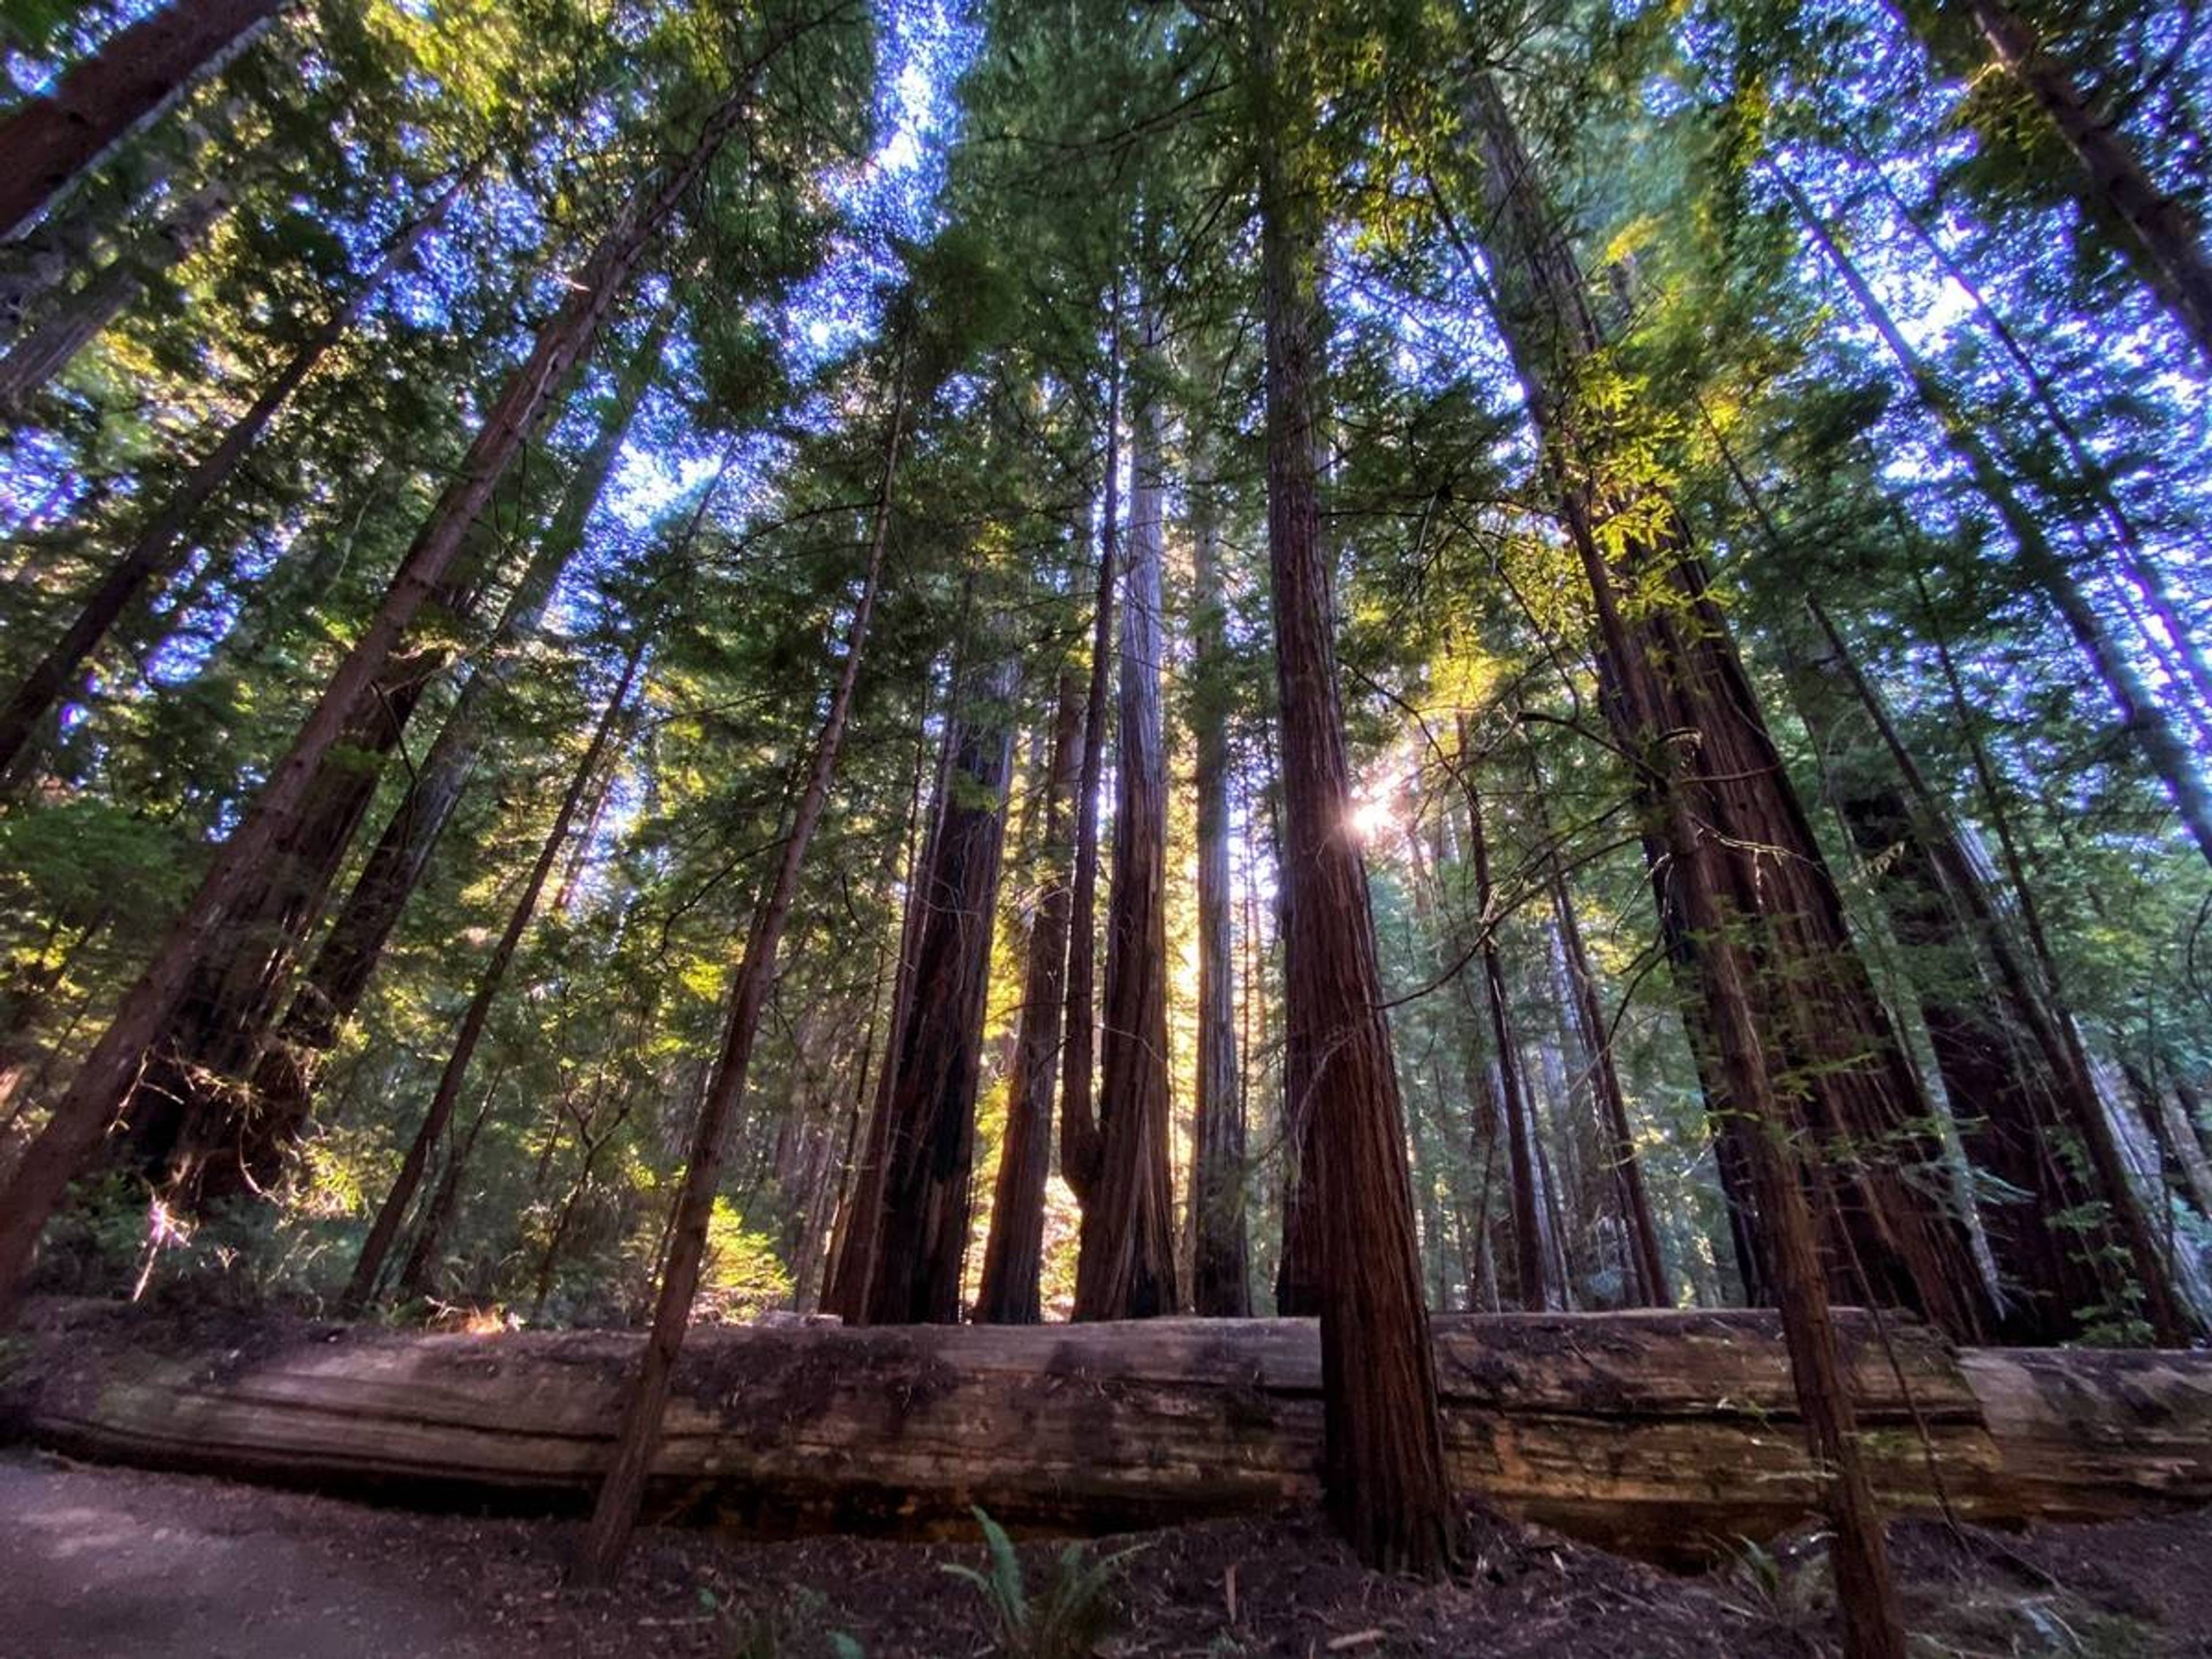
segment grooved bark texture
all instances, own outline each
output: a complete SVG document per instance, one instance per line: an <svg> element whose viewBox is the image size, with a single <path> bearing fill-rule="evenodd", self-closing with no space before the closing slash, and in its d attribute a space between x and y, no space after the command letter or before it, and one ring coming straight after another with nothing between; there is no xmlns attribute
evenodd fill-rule
<svg viewBox="0 0 2212 1659"><path fill-rule="evenodd" d="M963 1267L969 1229L975 1120L1012 743L1011 709L1018 665L1006 657L975 675L955 707L950 766L937 806L937 823L915 901L923 908L915 937L912 991L892 1037L878 1190L880 1214L873 1231L863 1317L870 1323L954 1322L959 1318Z"/></svg>
<svg viewBox="0 0 2212 1659"><path fill-rule="evenodd" d="M1158 408L1147 398L1132 422L1130 495L1121 627L1114 856L1108 927L1097 1169L1083 1208L1074 1311L1078 1319L1142 1317L1176 1312L1170 1146L1165 912L1167 772L1161 705L1163 522Z"/></svg>
<svg viewBox="0 0 2212 1659"><path fill-rule="evenodd" d="M1083 684L1072 671L1063 670L1058 680L1041 817L1042 837L1035 867L1038 891L1029 936L1020 1022L1009 1086L1006 1124L975 1318L984 1323L1036 1323L1041 1317L1040 1286L1046 1191L1051 1167L1052 1120L1062 1019L1071 908L1069 807L1082 768Z"/></svg>
<svg viewBox="0 0 2212 1659"><path fill-rule="evenodd" d="M1255 8L1249 77L1257 118L1265 364L1267 512L1284 785L1283 883L1291 891L1285 939L1286 1078L1310 1174L1319 1246L1325 1495L1333 1516L1361 1559L1378 1569L1440 1574L1452 1556L1453 1508L1438 1419L1437 1380L1420 1279L1403 1121L1381 988L1365 873L1351 821L1352 795L1336 678L1329 573L1321 538L1317 422L1323 321L1320 297L1321 220L1310 94L1291 32L1304 27L1291 8Z"/></svg>

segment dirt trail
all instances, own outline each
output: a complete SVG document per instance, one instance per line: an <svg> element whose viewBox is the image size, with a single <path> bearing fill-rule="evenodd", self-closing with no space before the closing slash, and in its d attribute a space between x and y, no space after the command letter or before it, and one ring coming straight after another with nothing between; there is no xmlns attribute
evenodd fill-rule
<svg viewBox="0 0 2212 1659"><path fill-rule="evenodd" d="M0 1659L918 1659L1000 1653L979 1594L944 1566L984 1564L976 1543L922 1545L843 1537L747 1543L696 1531L647 1530L617 1591L574 1596L559 1589L575 1522L418 1514L201 1478L82 1466L16 1448L0 1453ZM1826 1576L1817 1550L1785 1547L1705 1577L1675 1577L1476 1510L1468 1516L1462 1576L1432 1587L1362 1573L1310 1511L1176 1528L1096 1547L1130 1553L1115 1576L1099 1659L1484 1655L1484 1659L1802 1659L1827 1651ZM2177 1659L2212 1651L2212 1512L2038 1531L2012 1539L1913 1522L1893 1532L1918 1653ZM1043 1596L1061 1546L1023 1547L1030 1593Z"/></svg>

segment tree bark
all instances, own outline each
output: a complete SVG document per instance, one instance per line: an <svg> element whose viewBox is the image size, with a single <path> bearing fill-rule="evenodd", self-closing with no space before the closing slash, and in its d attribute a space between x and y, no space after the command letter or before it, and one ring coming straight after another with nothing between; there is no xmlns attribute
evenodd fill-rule
<svg viewBox="0 0 2212 1659"><path fill-rule="evenodd" d="M547 881L568 837L580 804L627 706L654 629L641 621L616 684L501 933L481 974L430 1104L367 1237L340 1305L349 1315L356 1315L374 1297L387 1257L434 1150L445 1133L466 1080L467 1073L509 967L534 916Z"/></svg>
<svg viewBox="0 0 2212 1659"><path fill-rule="evenodd" d="M459 1205L460 1188L479 1135L491 1116L506 1072L497 1067L466 1133L449 1149L443 1170L403 1262L397 1283L398 1295L402 1301L420 1297L429 1292L432 1274L440 1263L446 1236Z"/></svg>
<svg viewBox="0 0 2212 1659"><path fill-rule="evenodd" d="M1604 1128L1613 1182L1629 1245L1629 1255L1638 1297L1644 1306L1660 1308L1674 1306L1652 1212L1595 979L1565 876L1554 859L1548 883L1554 920L1568 973L1574 1022Z"/></svg>
<svg viewBox="0 0 2212 1659"><path fill-rule="evenodd" d="M1830 665L1856 696L1905 791L1849 775L1838 780L1839 809L1854 845L1883 874L1880 885L1900 944L1923 952L1942 951L1964 938L1970 952L1964 973L1923 972L1920 995L1923 1019L1969 1157L2013 1190L2004 1200L1982 1206L1993 1251L2018 1300L2003 1327L2010 1340L2040 1345L2066 1342L2138 1310L2157 1342L2179 1345L2196 1334L2129 1176L2086 1057L2063 1035L2071 1019L2036 982L1952 821L1824 607L1808 594L1806 604L1826 645ZM1802 699L1816 736L1826 723L1810 675Z"/></svg>
<svg viewBox="0 0 2212 1659"><path fill-rule="evenodd" d="M915 898L921 911L915 939L911 989L888 1057L881 1160L872 1186L881 1213L869 1234L871 1258L852 1268L865 1291L859 1305L860 1323L957 1323L969 1226L975 1121L1012 744L1010 710L1019 665L995 643L994 656L956 693L950 738L953 760L940 788L931 852Z"/></svg>
<svg viewBox="0 0 2212 1659"><path fill-rule="evenodd" d="M1479 793L1468 771L1473 755L1464 720L1460 727L1462 790L1468 811L1468 848L1478 917L1477 952L1481 967L1504 1112L1518 1297L1523 1310L1545 1311L1556 1305L1548 1268L1547 1230L1539 1209L1530 1102L1522 1072L1497 931L1499 916L1492 877L1487 838Z"/></svg>
<svg viewBox="0 0 2212 1659"><path fill-rule="evenodd" d="M33 667L0 710L0 773L11 768L56 702L76 679L88 657L133 600L173 569L183 539L202 508L226 486L285 403L358 319L368 303L441 222L475 174L473 169L453 181L429 209L398 235L351 294L300 347L142 528L127 551L92 592L69 629Z"/></svg>
<svg viewBox="0 0 2212 1659"><path fill-rule="evenodd" d="M2075 155L2081 167L2074 191L2090 222L2118 228L2155 296L2212 368L2212 260L2207 258L2201 227L2184 203L2158 187L2124 136L2094 110L2070 70L2045 48L2032 25L2003 0L1948 0L1936 9L1938 16L1957 6L1972 17L1994 61L2014 80Z"/></svg>
<svg viewBox="0 0 2212 1659"><path fill-rule="evenodd" d="M971 1504L1017 1528L1095 1533L1279 1510L1316 1495L1320 1347L1311 1322L1176 1320L1075 1327L711 1328L688 1347L652 1474L655 1513L787 1537L793 1527L865 1525L926 1539L972 1523ZM268 1319L215 1341L114 1304L40 1304L9 1372L20 1422L36 1442L76 1455L347 1491L372 1484L380 1499L460 1510L572 1503L602 1465L639 1337L605 1331L435 1334ZM1772 1312L1440 1316L1433 1331L1451 1480L1489 1505L1595 1544L1685 1566L1711 1564L1801 1525L1819 1510L1820 1473L1795 1433L1799 1417L1778 1318ZM2000 1527L2039 1518L2107 1521L2212 1501L2212 1355L1953 1348L1923 1327L1838 1310L1848 1381L1882 1498L1902 1510Z"/></svg>
<svg viewBox="0 0 2212 1659"><path fill-rule="evenodd" d="M166 111L200 76L214 70L252 39L290 0L178 0L173 3L118 31L64 76L52 93L30 99L0 125L0 154L10 158L8 175L0 187L0 242L20 238L74 183L131 135Z"/></svg>
<svg viewBox="0 0 2212 1659"><path fill-rule="evenodd" d="M1304 26L1286 7L1255 7L1249 70L1258 143L1268 528L1284 782L1284 884L1291 891L1286 936L1286 1060L1293 1124L1304 1121L1320 1243L1324 1494L1333 1516L1362 1561L1380 1570L1441 1575L1455 1553L1455 1509L1443 1451L1436 1370L1422 1294L1403 1123L1362 858L1351 830L1352 793L1337 684L1330 580L1320 531L1318 421L1323 326L1320 283L1322 235L1310 91L1297 49Z"/></svg>
<svg viewBox="0 0 2212 1659"><path fill-rule="evenodd" d="M1167 774L1160 696L1164 540L1160 413L1156 398L1148 394L1134 411L1130 443L1131 486L1122 596L1117 706L1116 800L1103 1011L1097 1160L1083 1208L1074 1309L1079 1321L1155 1316L1179 1310L1173 1243L1166 986L1165 914ZM1139 321L1147 360L1152 350L1150 313Z"/></svg>
<svg viewBox="0 0 2212 1659"><path fill-rule="evenodd" d="M40 1232L69 1183L95 1152L156 1036L174 1014L264 861L295 822L312 782L364 692L386 671L404 632L453 564L465 537L546 410L554 390L592 342L646 247L747 113L752 80L790 37L779 33L741 76L738 88L708 116L693 147L628 199L492 406L461 467L401 562L384 599L240 823L222 845L192 897L121 1005L0 1193L0 1324L9 1318Z"/></svg>
<svg viewBox="0 0 2212 1659"><path fill-rule="evenodd" d="M1060 1104L1060 1164L1062 1176L1080 1203L1088 1206L1101 1153L1099 1126L1095 1109L1093 1071L1097 1020L1097 899L1099 846L1098 797L1103 781L1119 538L1121 374L1120 283L1116 276L1109 324L1109 374L1101 540L1081 763L1076 801L1076 829Z"/></svg>
<svg viewBox="0 0 2212 1659"><path fill-rule="evenodd" d="M1251 1314L1246 1218L1246 1122L1237 1030L1228 712L1236 672L1228 655L1219 560L1218 479L1194 478L1189 487L1194 553L1192 722L1195 769L1197 864L1196 898L1199 969L1197 1063L1190 1190L1193 1309L1200 1315L1243 1319Z"/></svg>
<svg viewBox="0 0 2212 1659"><path fill-rule="evenodd" d="M743 1097L759 1022L776 973L776 960L811 838L827 805L884 572L894 481L908 412L904 356L896 368L866 567L847 635L845 652L800 793L769 879L757 898L744 955L731 987L724 1042L702 1100L672 1223L652 1323L635 1376L629 1387L615 1446L572 1574L585 1585L609 1583L617 1574L634 1530L701 1273L731 1124Z"/></svg>
<svg viewBox="0 0 2212 1659"><path fill-rule="evenodd" d="M1053 1108L1063 1017L1071 909L1069 809L1083 765L1083 686L1072 670L1063 669L1058 680L1040 818L1042 833L1035 867L1039 891L1029 938L1018 1036L1009 1087L1006 1125L974 1319L980 1323L1034 1324L1041 1320L1040 1287L1046 1192L1051 1168Z"/></svg>
<svg viewBox="0 0 2212 1659"><path fill-rule="evenodd" d="M1785 1053L1770 1053L1769 1034L1797 1036L1771 988L1754 1001L1754 964L1742 941L1750 937L1771 959L1784 919L1759 908L1769 891L1734 867L1749 842L1730 833L1730 781L1763 773L1773 793L1795 805L1771 754L1747 756L1757 769L1731 767L1711 701L1681 696L1701 655L1742 680L1718 614L1697 586L1681 597L1708 629L1706 645L1668 640L1676 649L1659 654L1624 617L1612 568L1592 522L1604 500L1589 484L1570 482L1570 465L1602 477L1603 454L1579 452L1571 398L1582 356L1599 343L1570 249L1535 194L1529 161L1496 82L1483 74L1472 85L1471 112L1483 145L1492 234L1507 224L1510 261L1501 260L1499 319L1529 395L1596 611L1607 710L1625 750L1638 760L1655 839L1664 851L1668 895L1692 957L1710 1061L1728 1110L1739 1117L1757 1195L1760 1237L1778 1298L1792 1382L1810 1452L1826 1474L1824 1503L1835 1534L1831 1553L1847 1651L1854 1659L1904 1659L1904 1629L1835 1333L1819 1228L1806 1195L1807 1178L1823 1172L1802 1167L1797 1115L1785 1109L1778 1080L1795 1070ZM1677 572L1692 563L1684 549L1632 545L1631 558L1672 557ZM1925 1290L1943 1294L1947 1311L1966 1299L1938 1271ZM1741 723L1755 722L1747 685L1736 712ZM1779 819L1811 846L1800 812ZM1638 630L1666 626L1664 613L1638 620ZM1865 1000L1887 1038L1887 1023L1869 994ZM1784 998L1803 997L1803 988L1784 985Z"/></svg>

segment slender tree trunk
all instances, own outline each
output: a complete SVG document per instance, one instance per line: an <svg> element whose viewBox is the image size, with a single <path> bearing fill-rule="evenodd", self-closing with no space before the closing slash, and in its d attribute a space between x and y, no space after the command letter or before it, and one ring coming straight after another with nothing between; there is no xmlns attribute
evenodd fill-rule
<svg viewBox="0 0 2212 1659"><path fill-rule="evenodd" d="M383 601L240 823L222 844L185 910L161 943L0 1194L0 1323L10 1317L40 1234L70 1181L95 1152L155 1038L178 1007L263 862L295 820L312 782L363 694L383 672L416 613L444 580L472 526L545 412L554 390L591 344L649 242L747 113L752 80L790 37L778 34L705 125L692 148L628 200L491 408L460 469L403 561Z"/></svg>
<svg viewBox="0 0 2212 1659"><path fill-rule="evenodd" d="M2160 624L2179 670L2195 695L2199 732L2212 712L2212 666L2160 560L2147 544L2138 526L2115 494L2107 467L2095 457L2061 402L2054 381L1960 260L1949 252L1934 230L1876 167L1874 177L1893 209L1913 230L1948 277L1966 295L1986 329L2016 368L2112 539L2118 562Z"/></svg>
<svg viewBox="0 0 2212 1659"><path fill-rule="evenodd" d="M581 545L586 524L611 472L638 404L659 367L668 319L664 309L620 377L615 400L477 659L477 663L368 859L253 1072L252 1092L258 1108L242 1142L238 1163L252 1182L266 1185L307 1118L321 1062L365 995L381 956L469 784L497 700L516 673L559 580ZM694 534L716 486L708 486L684 536ZM590 786L595 790L608 770L604 765Z"/></svg>
<svg viewBox="0 0 2212 1659"><path fill-rule="evenodd" d="M1768 167L1804 225L1898 362L1918 399L1963 459L1978 489L2003 521L2027 574L2058 613L2111 696L2124 728L2135 737L2202 854L2212 863L2212 797L2189 743L2176 728L2171 709L2143 684L2127 651L2086 594L1978 432L1962 415L1946 389L1905 337L1887 310L1792 180L1778 168Z"/></svg>
<svg viewBox="0 0 2212 1659"><path fill-rule="evenodd" d="M1041 810L1042 836L1036 866L1039 893L1030 933L1018 1035L1008 1091L1007 1119L975 1317L978 1323L1032 1324L1041 1321L1040 1289L1046 1191L1051 1167L1052 1115L1065 1003L1065 982L1073 896L1070 885L1069 806L1080 779L1083 759L1083 686L1071 669L1059 676Z"/></svg>
<svg viewBox="0 0 2212 1659"><path fill-rule="evenodd" d="M1435 1373L1421 1285L1402 1117L1362 858L1351 829L1352 792L1337 686L1330 580L1321 538L1317 389L1324 333L1320 289L1321 222L1310 86L1286 33L1307 27L1281 7L1255 8L1251 75L1258 146L1265 355L1267 514L1285 789L1284 884L1291 892L1286 940L1287 1054L1293 1121L1305 1121L1321 1243L1325 1494L1333 1516L1362 1561L1380 1570L1442 1574L1455 1552L1455 1501L1443 1462Z"/></svg>
<svg viewBox="0 0 2212 1659"><path fill-rule="evenodd" d="M1018 665L995 646L999 659L977 673L956 699L951 741L953 760L940 792L929 862L922 872L910 994L888 1059L878 1222L872 1233L872 1260L865 1264L863 1323L950 1323L959 1320L963 1255L969 1240L975 1121L1012 741L1010 709Z"/></svg>
<svg viewBox="0 0 2212 1659"><path fill-rule="evenodd" d="M368 303L443 219L473 177L473 169L453 182L428 210L401 233L353 292L297 350L143 526L129 549L94 591L67 631L32 670L0 710L0 772L10 767L100 642L132 601L173 568L186 533L202 508L226 485L292 394L356 323Z"/></svg>
<svg viewBox="0 0 2212 1659"><path fill-rule="evenodd" d="M1193 479L1190 488L1194 556L1192 721L1195 765L1199 981L1197 1065L1190 1194L1193 1307L1201 1316L1242 1318L1251 1315L1245 1205L1246 1130L1237 1030L1228 712L1235 673L1227 654L1220 569L1216 479Z"/></svg>
<svg viewBox="0 0 2212 1659"><path fill-rule="evenodd" d="M290 0L178 0L107 38L92 57L67 72L52 93L30 99L0 125L0 155L10 158L4 183L0 183L0 242L21 237L65 191L133 133L163 112L200 76L213 70L250 40Z"/></svg>
<svg viewBox="0 0 2212 1659"><path fill-rule="evenodd" d="M624 711L653 630L641 624L585 753L572 776L552 823L479 979L428 1109L365 1241L341 1304L349 1316L356 1315L374 1296L387 1256L437 1142L443 1137L466 1079L467 1073L513 958L534 916L546 883L569 832L581 801Z"/></svg>
<svg viewBox="0 0 2212 1659"><path fill-rule="evenodd" d="M2207 257L2202 228L2184 203L2159 188L2124 136L2096 111L2069 70L2045 48L2032 25L2003 0L1945 0L1935 9L1937 16L1960 12L1971 16L1995 62L2014 79L2077 160L2081 168L2074 191L2090 222L2117 228L2159 301L2212 368L2212 259Z"/></svg>
<svg viewBox="0 0 2212 1659"><path fill-rule="evenodd" d="M1098 797L1103 784L1119 536L1121 362L1120 288L1117 276L1109 322L1109 378L1101 543L1080 774L1076 799L1076 830L1061 1085L1060 1163L1062 1177L1087 1210L1099 1164L1102 1143L1093 1097L1097 1010L1097 902L1099 844Z"/></svg>
<svg viewBox="0 0 2212 1659"><path fill-rule="evenodd" d="M466 1132L448 1152L444 1169L403 1263L397 1283L398 1298L404 1302L426 1296L442 1251L445 1237L458 1206L461 1185L479 1135L489 1118L506 1073L503 1067L497 1069Z"/></svg>
<svg viewBox="0 0 2212 1659"><path fill-rule="evenodd" d="M10 347L0 359L0 416L18 417L42 389L64 371L79 353L143 297L149 281L184 261L233 204L229 185L218 182L194 192L157 227L140 238L63 301L58 312Z"/></svg>
<svg viewBox="0 0 2212 1659"><path fill-rule="evenodd" d="M1529 1097L1522 1071L1510 997L1496 933L1499 915L1492 878L1486 833L1479 794L1466 770L1472 759L1468 732L1462 722L1461 762L1468 821L1468 851L1474 875L1478 932L1477 942L1503 1103L1516 1267L1516 1291L1523 1310L1540 1311L1553 1309L1555 1300L1548 1278L1547 1228L1540 1213Z"/></svg>
<svg viewBox="0 0 2212 1659"><path fill-rule="evenodd" d="M1160 695L1164 538L1160 418L1157 400L1148 396L1133 416L1130 446L1132 479L1123 584L1118 688L1116 796L1098 1112L1100 1146L1092 1188L1084 1202L1074 1310L1078 1320L1145 1317L1178 1311L1174 1258L1166 990L1165 896L1167 773ZM1150 314L1139 325L1152 353Z"/></svg>
<svg viewBox="0 0 2212 1659"><path fill-rule="evenodd" d="M897 368L866 574L848 632L844 658L772 878L758 896L743 957L731 988L724 1044L702 1101L672 1224L650 1333L627 1399L612 1456L571 1576L580 1584L604 1584L617 1575L635 1525L702 1269L731 1123L743 1096L760 1018L775 976L777 957L811 838L827 805L883 575L894 479L907 411L904 361Z"/></svg>
<svg viewBox="0 0 2212 1659"><path fill-rule="evenodd" d="M1638 1301L1649 1307L1673 1306L1656 1226L1595 976L1565 878L1554 860L1549 882L1554 919L1569 978L1574 1020L1605 1133L1615 1191L1629 1244L1629 1255Z"/></svg>

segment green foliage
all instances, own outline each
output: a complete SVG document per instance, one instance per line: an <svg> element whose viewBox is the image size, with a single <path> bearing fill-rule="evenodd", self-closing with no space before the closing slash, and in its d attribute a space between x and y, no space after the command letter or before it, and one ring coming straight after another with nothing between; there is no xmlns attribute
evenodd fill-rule
<svg viewBox="0 0 2212 1659"><path fill-rule="evenodd" d="M1079 1543L1063 1547L1045 1584L1032 1597L1017 1549L1003 1528L980 1508L974 1510L983 1534L989 1559L983 1571L961 1564L945 1564L944 1570L973 1584L985 1596L995 1623L996 1652L1009 1659L1086 1659L1111 1629L1118 1613L1112 1598L1112 1584L1126 1562L1141 1551L1141 1547L1097 1557Z"/></svg>

